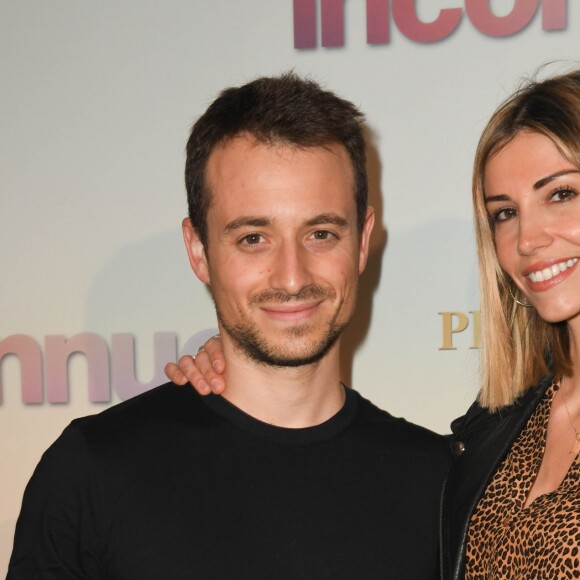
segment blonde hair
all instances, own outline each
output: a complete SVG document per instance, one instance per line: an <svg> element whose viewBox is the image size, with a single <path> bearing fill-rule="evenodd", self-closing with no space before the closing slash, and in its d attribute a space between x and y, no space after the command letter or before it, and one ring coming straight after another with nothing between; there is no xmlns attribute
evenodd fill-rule
<svg viewBox="0 0 580 580"><path fill-rule="evenodd" d="M567 322L552 323L542 320L535 309L519 306L513 298L518 298L519 290L499 265L494 244L494 228L485 206L484 178L487 161L504 147L521 131L536 132L549 138L565 158L580 169L580 69L569 73L549 78L543 81L528 81L501 105L493 115L482 133L475 156L473 176L473 203L480 276L482 336L482 385L479 397L480 404L492 411L511 404L525 391L539 381L542 376L552 372L557 376L571 375L572 369Z"/></svg>

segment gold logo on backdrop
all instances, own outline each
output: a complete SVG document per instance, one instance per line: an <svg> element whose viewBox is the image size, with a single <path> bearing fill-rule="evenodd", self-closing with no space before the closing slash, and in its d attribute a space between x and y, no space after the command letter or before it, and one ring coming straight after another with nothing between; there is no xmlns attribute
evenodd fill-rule
<svg viewBox="0 0 580 580"><path fill-rule="evenodd" d="M458 350L454 343L454 338L459 334L466 332L470 335L470 349L476 349L480 348L481 341L480 318L480 311L470 311L466 313L457 311L438 312L442 319L442 344L439 350Z"/></svg>

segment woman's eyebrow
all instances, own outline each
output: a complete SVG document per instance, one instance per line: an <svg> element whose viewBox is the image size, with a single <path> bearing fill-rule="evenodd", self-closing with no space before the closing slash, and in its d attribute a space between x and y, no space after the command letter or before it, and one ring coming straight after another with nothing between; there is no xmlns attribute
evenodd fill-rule
<svg viewBox="0 0 580 580"><path fill-rule="evenodd" d="M510 197L508 195L502 194L498 194L500 195L490 196L485 196L484 201L486 204L491 202L500 201L509 201Z"/></svg>
<svg viewBox="0 0 580 580"><path fill-rule="evenodd" d="M563 170L555 173L543 178L538 181L533 185L533 190L537 190L543 187L551 181L556 178L565 175L573 173L578 173L579 171L575 169L569 169L567 170Z"/></svg>
<svg viewBox="0 0 580 580"><path fill-rule="evenodd" d="M580 171L575 169L569 169L567 170L563 170L547 176L539 180L533 185L533 189L537 191L555 179L562 176L574 173L580 173ZM485 196L484 202L487 203L498 201L509 201L510 199L508 195L502 194L492 196Z"/></svg>

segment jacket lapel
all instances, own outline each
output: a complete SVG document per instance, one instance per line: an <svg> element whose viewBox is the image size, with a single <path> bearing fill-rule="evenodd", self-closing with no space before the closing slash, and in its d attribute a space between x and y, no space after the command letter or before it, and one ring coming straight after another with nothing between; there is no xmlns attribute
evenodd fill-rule
<svg viewBox="0 0 580 580"><path fill-rule="evenodd" d="M518 401L508 408L491 414L475 403L464 417L453 422L452 427L454 433L451 439L451 447L455 456L454 463L445 487L442 509L443 544L448 545L447 556L452 578L462 579L468 526L472 513L500 463L508 453L514 440L518 436L552 381L548 376L536 386L525 393Z"/></svg>

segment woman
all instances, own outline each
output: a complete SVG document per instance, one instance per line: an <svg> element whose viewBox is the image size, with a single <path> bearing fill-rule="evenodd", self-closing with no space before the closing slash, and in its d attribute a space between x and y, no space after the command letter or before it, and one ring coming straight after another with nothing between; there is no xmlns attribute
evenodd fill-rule
<svg viewBox="0 0 580 580"><path fill-rule="evenodd" d="M580 467L577 458L580 447L580 375L574 373L580 353L580 197L580 70L538 83L530 83L507 100L494 114L480 138L474 166L473 196L480 271L483 338L483 382L478 400L464 417L454 422L452 448L458 457L447 481L443 501L443 555L452 578L569 578L580 577Z"/></svg>
<svg viewBox="0 0 580 580"><path fill-rule="evenodd" d="M540 82L531 82L507 100L493 115L481 138L474 163L473 196L480 269L483 334L483 371L481 395L465 416L453 423L452 449L456 457L442 496L442 576L448 578L580 578L580 465L577 459L580 448L580 374L573 373L580 356L580 99L580 70ZM180 362L183 375L175 365L167 365L168 376L179 383L192 379L201 393L221 392L225 386L219 374L224 369L218 340L212 339L201 356L183 358Z"/></svg>

